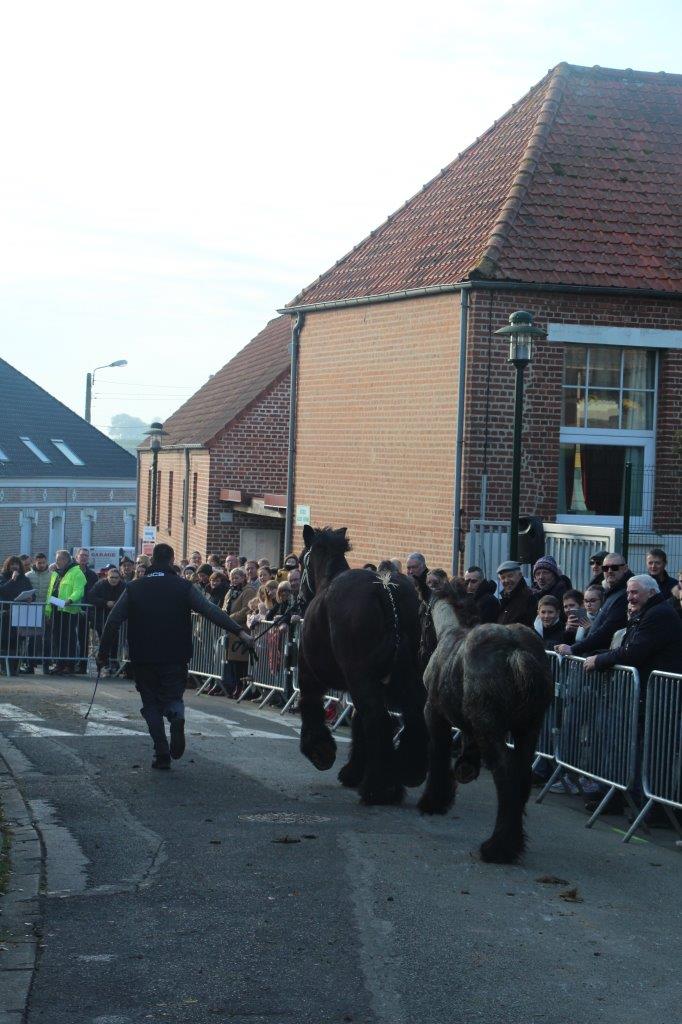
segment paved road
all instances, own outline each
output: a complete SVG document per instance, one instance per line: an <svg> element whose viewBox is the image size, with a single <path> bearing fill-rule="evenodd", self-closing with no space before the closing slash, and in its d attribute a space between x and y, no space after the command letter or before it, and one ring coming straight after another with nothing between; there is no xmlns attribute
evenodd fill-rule
<svg viewBox="0 0 682 1024"><path fill-rule="evenodd" d="M456 808L445 819L422 819L415 810L416 794L400 809L365 808L328 773L317 773L297 752L296 721L219 698L189 696L187 755L168 774L149 771L150 749L131 684L110 681L100 688L94 715L86 725L82 716L90 693L90 681L34 679L0 681L0 748L30 805L46 849L45 893L41 901L42 942L26 1020L30 1024L137 1024L141 1022L269 1024L452 1024L457 1021L508 1024L677 1021L682 1003L679 896L682 862L670 835L624 847L610 820L587 832L582 811L570 797L554 797L528 811L530 850L522 867L503 868L481 864L470 855L493 822L494 795L488 776L460 790ZM549 874L565 881L553 885L538 880ZM560 896L576 887L578 903Z"/></svg>

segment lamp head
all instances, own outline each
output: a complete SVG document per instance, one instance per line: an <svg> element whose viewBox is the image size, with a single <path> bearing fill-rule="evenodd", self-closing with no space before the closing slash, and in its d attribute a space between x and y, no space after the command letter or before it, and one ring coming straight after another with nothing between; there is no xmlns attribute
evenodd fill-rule
<svg viewBox="0 0 682 1024"><path fill-rule="evenodd" d="M167 434L167 432L163 430L163 425L159 422L154 422L150 424L150 429L145 433L150 439L150 447L153 452L158 452L161 447L161 438Z"/></svg>
<svg viewBox="0 0 682 1024"><path fill-rule="evenodd" d="M509 325L494 331L495 334L509 339L509 361L518 366L526 366L532 359L532 345L533 339L539 340L546 337L546 332L541 328L534 326L532 314L525 310L518 310L509 315Z"/></svg>
<svg viewBox="0 0 682 1024"><path fill-rule="evenodd" d="M108 363L109 367L120 367L127 366L128 362L126 359L119 359L109 364Z"/></svg>

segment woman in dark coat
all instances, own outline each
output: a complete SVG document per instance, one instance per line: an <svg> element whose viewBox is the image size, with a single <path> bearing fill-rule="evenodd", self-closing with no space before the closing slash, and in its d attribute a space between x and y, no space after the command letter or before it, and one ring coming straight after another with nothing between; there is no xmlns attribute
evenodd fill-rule
<svg viewBox="0 0 682 1024"><path fill-rule="evenodd" d="M230 588L229 581L224 573L217 571L211 574L205 591L205 595L210 602L222 608L225 597Z"/></svg>
<svg viewBox="0 0 682 1024"><path fill-rule="evenodd" d="M17 675L19 663L16 630L11 629L11 607L6 602L13 602L22 594L33 590L31 583L26 577L23 564L19 556L9 556L5 561L0 572L0 628L0 657L12 654L18 656L9 661L9 675Z"/></svg>
<svg viewBox="0 0 682 1024"><path fill-rule="evenodd" d="M107 576L95 584L90 592L89 598L90 602L95 608L95 627L98 637L101 637L105 622L115 604L125 591L126 585L118 568L112 565L107 568ZM113 663L109 665L110 672L115 671L116 667ZM118 635L114 643L114 649L118 649Z"/></svg>

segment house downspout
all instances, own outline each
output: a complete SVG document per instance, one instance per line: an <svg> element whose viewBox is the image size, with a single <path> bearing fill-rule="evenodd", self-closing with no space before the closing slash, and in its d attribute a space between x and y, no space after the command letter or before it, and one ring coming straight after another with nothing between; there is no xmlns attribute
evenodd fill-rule
<svg viewBox="0 0 682 1024"><path fill-rule="evenodd" d="M452 574L457 576L459 568L459 549L461 538L461 510L462 476L464 437L464 420L467 348L469 295L469 290L463 287L460 292L459 372L455 452L454 487L453 502Z"/></svg>
<svg viewBox="0 0 682 1024"><path fill-rule="evenodd" d="M187 559L188 545L188 527L189 501L190 485L189 481L190 473L190 448L186 445L183 450L184 452L184 476L182 520L183 524L182 539L182 560Z"/></svg>
<svg viewBox="0 0 682 1024"><path fill-rule="evenodd" d="M294 517L293 505L294 489L296 431L297 390L298 380L298 364L300 337L306 315L302 312L298 312L292 326L291 349L291 371L289 429L286 504L284 544L284 558L292 549L292 541Z"/></svg>

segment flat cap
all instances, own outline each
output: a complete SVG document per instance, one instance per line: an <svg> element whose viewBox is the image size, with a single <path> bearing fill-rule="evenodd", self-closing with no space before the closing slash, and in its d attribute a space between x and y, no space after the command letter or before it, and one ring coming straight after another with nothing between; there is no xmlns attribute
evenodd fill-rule
<svg viewBox="0 0 682 1024"><path fill-rule="evenodd" d="M521 564L518 562L513 560L509 560L503 562L498 566L497 571L498 574L502 572L509 571L521 571Z"/></svg>

